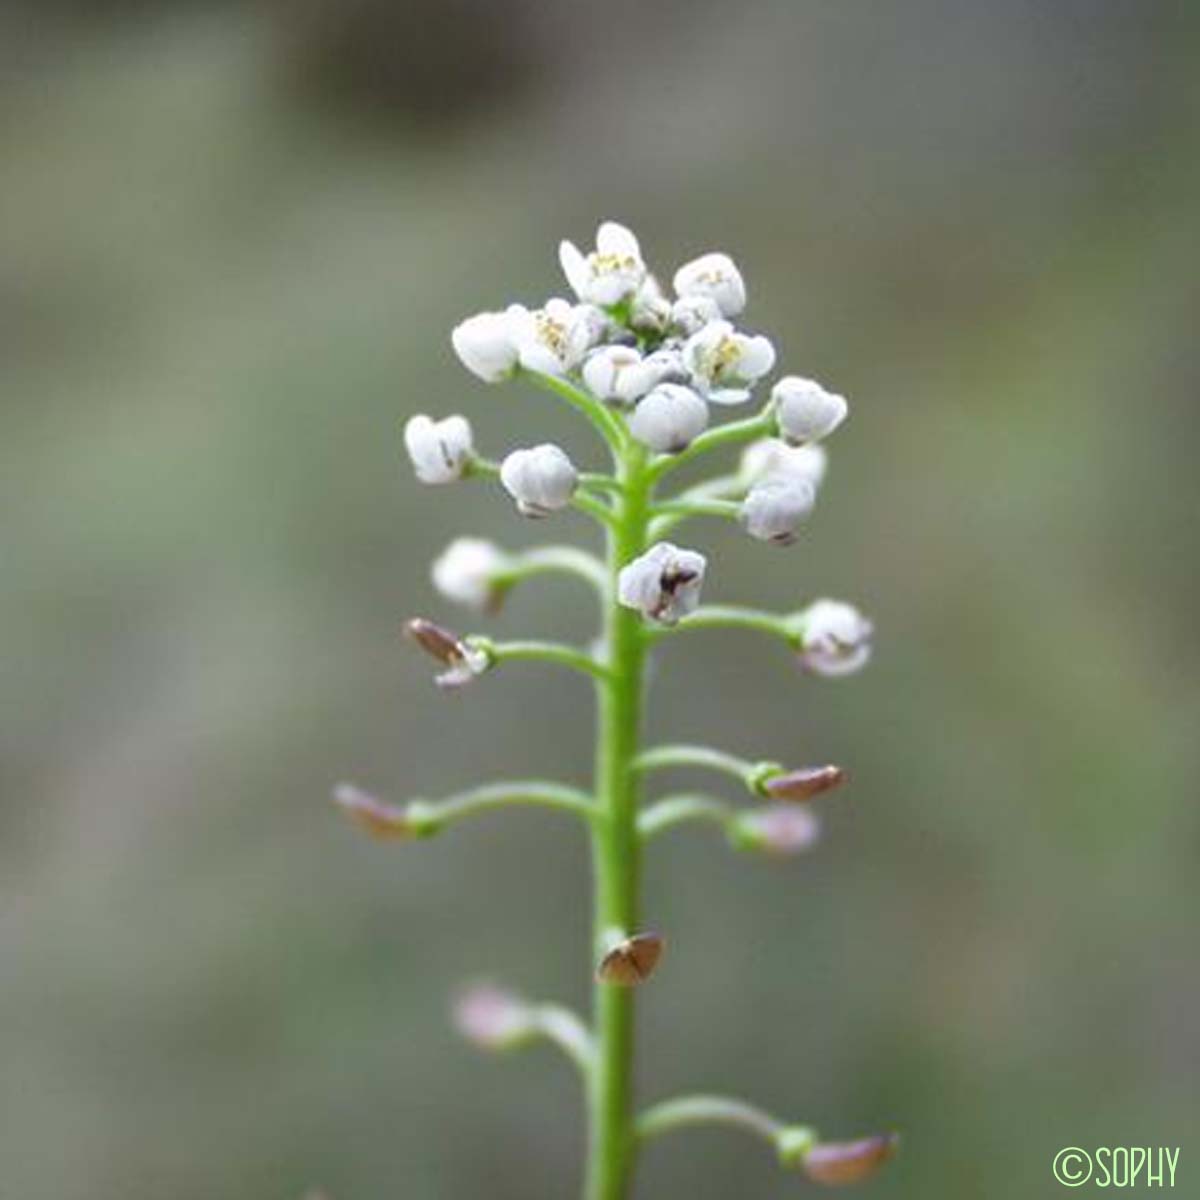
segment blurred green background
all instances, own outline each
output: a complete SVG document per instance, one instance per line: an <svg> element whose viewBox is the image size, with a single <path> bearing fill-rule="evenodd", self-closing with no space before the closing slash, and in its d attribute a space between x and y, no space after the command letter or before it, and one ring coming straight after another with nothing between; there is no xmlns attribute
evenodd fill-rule
<svg viewBox="0 0 1200 1200"><path fill-rule="evenodd" d="M776 646L730 633L670 645L655 676L650 733L789 760L845 763L854 784L828 804L824 843L808 858L778 867L733 855L704 828L663 840L650 854L646 912L672 943L666 967L643 997L639 1091L647 1100L683 1089L727 1089L836 1135L899 1127L905 1152L869 1190L882 1198L1055 1196L1050 1159L1064 1145L1182 1145L1179 1187L1196 1187L1200 1044L1198 726L1197 240L1200 235L1200 9L1181 3L610 3L600 6L491 0L9 4L0 15L0 388L3 405L0 612L0 1195L13 1200L290 1200L317 1186L333 1197L571 1197L583 1142L576 1083L550 1051L491 1061L461 1044L447 1026L447 995L480 974L548 999L587 1003L588 868L578 829L545 813L481 819L420 847L378 847L346 828L326 802L330 784L346 776L396 799L529 772L583 782L590 766L588 689L556 672L515 668L457 696L439 695L396 631L413 612L460 620L430 589L427 563L451 536L472 532L511 545L592 535L578 516L532 528L487 488L421 489L402 460L397 423L412 411L467 413L486 451L552 438L590 462L589 436L539 393L481 387L452 360L447 330L468 311L562 291L554 246L612 216L634 226L660 272L707 248L731 251L750 281L748 324L777 338L785 368L825 380L852 398L817 515L800 547L782 553L707 522L686 536L711 556L708 598L789 607L814 592L855 600L877 620L878 654L868 673L843 683L803 679ZM807 1188L744 1137L720 1132L681 1134L645 1154L638 1196L779 1198ZM553 581L517 593L488 632L591 636L578 591Z"/></svg>

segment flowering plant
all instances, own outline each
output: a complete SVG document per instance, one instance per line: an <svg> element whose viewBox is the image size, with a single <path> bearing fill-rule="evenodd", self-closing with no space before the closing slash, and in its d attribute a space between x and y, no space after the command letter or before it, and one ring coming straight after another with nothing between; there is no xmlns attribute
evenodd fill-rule
<svg viewBox="0 0 1200 1200"><path fill-rule="evenodd" d="M666 536L692 517L738 520L752 538L787 546L810 515L827 465L821 441L846 419L846 401L810 379L784 375L755 415L722 423L711 421L724 407L744 404L776 363L771 341L733 327L747 300L743 277L728 255L707 253L677 270L669 298L646 268L637 238L620 224L605 222L589 254L563 241L559 259L576 301L553 298L534 311L519 305L472 316L453 329L452 344L464 366L487 384L520 378L552 393L584 417L605 442L613 463L609 471L581 471L558 445L540 444L514 449L498 464L477 453L466 418L413 416L403 432L419 480L436 486L463 479L498 480L524 517L543 519L571 506L594 519L607 536L605 556L558 544L512 554L478 538L454 540L433 565L433 582L443 596L481 614L496 610L512 587L544 572L566 572L594 589L603 612L603 637L590 650L544 641L496 641L480 635L460 636L427 619L412 619L405 630L439 664L438 685L458 688L510 661L537 660L581 672L595 685L600 712L594 779L589 791L541 780L491 784L445 798L393 806L347 784L334 795L347 814L376 837L404 839L427 837L476 812L522 803L567 810L585 821L594 857L594 1011L590 1027L569 1011L489 987L471 989L460 999L455 1016L463 1034L484 1048L503 1049L544 1038L560 1047L584 1075L590 1115L586 1200L620 1200L628 1195L637 1150L648 1140L679 1127L712 1122L736 1125L772 1144L781 1162L822 1183L851 1183L869 1175L895 1151L894 1135L827 1143L808 1127L784 1122L741 1100L712 1095L682 1096L635 1113L631 1081L635 988L654 974L664 940L643 926L637 903L644 843L687 821L717 824L737 848L788 856L810 848L819 829L809 802L844 782L841 768L750 761L708 746L642 746L641 729L647 658L658 640L708 628L737 626L780 639L805 671L821 676L844 676L865 666L871 652L872 624L847 603L822 598L784 616L736 605L701 605L709 565L703 553L673 544ZM658 770L684 764L733 776L758 803L740 809L717 797L687 793L642 804L643 781ZM677 469L714 451L745 444L738 468L663 498L659 489Z"/></svg>

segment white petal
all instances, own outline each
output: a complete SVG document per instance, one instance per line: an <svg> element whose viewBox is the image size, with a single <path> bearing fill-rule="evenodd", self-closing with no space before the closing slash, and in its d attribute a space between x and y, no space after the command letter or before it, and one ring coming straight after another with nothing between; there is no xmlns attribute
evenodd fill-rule
<svg viewBox="0 0 1200 1200"><path fill-rule="evenodd" d="M605 255L615 255L632 258L640 262L641 258L640 246L636 237L628 228L614 221L605 221L598 228L596 242L598 251Z"/></svg>
<svg viewBox="0 0 1200 1200"><path fill-rule="evenodd" d="M583 254L571 241L562 240L559 247L559 261L568 283L577 296L584 298L591 276L590 269Z"/></svg>

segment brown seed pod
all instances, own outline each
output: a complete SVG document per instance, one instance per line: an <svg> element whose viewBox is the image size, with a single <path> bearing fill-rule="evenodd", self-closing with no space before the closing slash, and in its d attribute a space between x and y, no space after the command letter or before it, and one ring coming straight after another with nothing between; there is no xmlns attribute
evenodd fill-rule
<svg viewBox="0 0 1200 1200"><path fill-rule="evenodd" d="M850 1142L830 1143L818 1143L809 1150L804 1159L804 1169L810 1179L826 1185L846 1185L863 1181L875 1173L895 1152L899 1144L899 1137L895 1134L874 1136Z"/></svg>
<svg viewBox="0 0 1200 1200"><path fill-rule="evenodd" d="M463 657L460 641L454 634L433 622L423 618L414 618L406 622L404 629L406 635L432 657L441 663L449 665L459 662Z"/></svg>
<svg viewBox="0 0 1200 1200"><path fill-rule="evenodd" d="M656 933L648 932L633 935L621 941L603 956L597 969L596 976L598 981L618 986L629 987L641 984L654 972L661 957L665 941Z"/></svg>
<svg viewBox="0 0 1200 1200"><path fill-rule="evenodd" d="M804 802L825 791L833 789L845 781L846 773L842 768L832 765L803 767L771 776L761 783L760 790L771 799Z"/></svg>
<svg viewBox="0 0 1200 1200"><path fill-rule="evenodd" d="M334 803L355 823L374 837L386 840L408 840L416 835L405 809L384 803L374 796L350 784L343 783L336 787L333 794Z"/></svg>

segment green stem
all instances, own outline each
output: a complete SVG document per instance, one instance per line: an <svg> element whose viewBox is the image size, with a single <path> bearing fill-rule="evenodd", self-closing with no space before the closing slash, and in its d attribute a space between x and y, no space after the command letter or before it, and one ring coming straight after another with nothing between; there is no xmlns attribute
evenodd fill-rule
<svg viewBox="0 0 1200 1200"><path fill-rule="evenodd" d="M773 404L769 402L760 412L752 417L711 427L693 440L687 448L677 454L666 454L656 457L650 465L651 477L656 481L685 463L717 448L769 436L775 431L776 425Z"/></svg>
<svg viewBox="0 0 1200 1200"><path fill-rule="evenodd" d="M635 764L637 771L644 772L680 767L697 767L728 775L740 781L752 793L759 794L759 785L763 778L782 769L778 763L753 762L711 747L676 744L670 744L652 748L640 754Z"/></svg>
<svg viewBox="0 0 1200 1200"><path fill-rule="evenodd" d="M704 1124L723 1124L743 1129L778 1148L781 1135L790 1128L758 1107L737 1099L712 1095L694 1095L662 1102L645 1111L637 1122L637 1132L640 1139L648 1139L686 1127Z"/></svg>
<svg viewBox="0 0 1200 1200"><path fill-rule="evenodd" d="M776 614L743 606L729 605L703 605L672 626L660 626L647 631L648 636L655 638L696 629L721 628L736 628L753 630L784 639L793 649L801 649L802 635L796 627L794 616Z"/></svg>
<svg viewBox="0 0 1200 1200"><path fill-rule="evenodd" d="M640 847L637 829L639 779L632 767L639 750L645 657L648 647L637 612L617 603L617 578L620 568L645 550L651 487L644 450L626 439L619 451L619 478L624 488L608 538L609 589L604 626L610 672L600 694L595 793L600 808L593 838L595 889L593 954L601 953L606 932L614 928L630 931L638 929ZM595 986L596 1067L591 1080L589 1111L589 1146L585 1188L585 1200L623 1200L629 1193L635 1147L633 1123L632 1062L634 1043L634 990L598 982Z"/></svg>
<svg viewBox="0 0 1200 1200"><path fill-rule="evenodd" d="M623 423L601 402L587 392L562 378L523 369L518 373L539 387L561 398L586 417L611 446L621 446L627 439Z"/></svg>
<svg viewBox="0 0 1200 1200"><path fill-rule="evenodd" d="M404 810L418 836L430 835L464 818L497 809L518 806L544 807L574 812L590 820L595 816L596 807L591 797L576 789L548 782L534 780L496 783L482 786L438 801L413 800Z"/></svg>
<svg viewBox="0 0 1200 1200"><path fill-rule="evenodd" d="M556 1045L580 1070L585 1080L589 1080L594 1067L595 1049L590 1032L576 1014L558 1005L542 1004L532 1009L531 1020L536 1034Z"/></svg>
<svg viewBox="0 0 1200 1200"><path fill-rule="evenodd" d="M589 675L603 681L609 677L609 669L583 651L563 644L536 640L518 640L502 642L493 642L483 637L472 637L468 642L486 651L493 665L511 661L542 661L565 666Z"/></svg>
<svg viewBox="0 0 1200 1200"><path fill-rule="evenodd" d="M495 585L506 588L535 575L554 573L570 574L583 579L605 596L607 587L607 572L603 563L591 554L572 546L553 545L537 547L514 555L510 566L494 575Z"/></svg>
<svg viewBox="0 0 1200 1200"><path fill-rule="evenodd" d="M638 832L643 843L664 832L681 824L696 821L712 822L728 832L736 816L735 811L723 801L702 795L682 794L667 797L654 803L640 813L638 821Z"/></svg>

